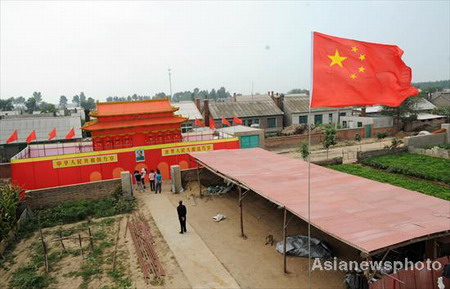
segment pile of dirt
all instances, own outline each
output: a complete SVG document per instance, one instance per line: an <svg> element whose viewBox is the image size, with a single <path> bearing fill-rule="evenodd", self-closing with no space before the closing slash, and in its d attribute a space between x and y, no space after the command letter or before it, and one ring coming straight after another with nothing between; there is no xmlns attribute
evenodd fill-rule
<svg viewBox="0 0 450 289"><path fill-rule="evenodd" d="M306 132L307 130L307 125L305 124L296 124L286 127L281 131L282 135L293 135L302 134Z"/></svg>

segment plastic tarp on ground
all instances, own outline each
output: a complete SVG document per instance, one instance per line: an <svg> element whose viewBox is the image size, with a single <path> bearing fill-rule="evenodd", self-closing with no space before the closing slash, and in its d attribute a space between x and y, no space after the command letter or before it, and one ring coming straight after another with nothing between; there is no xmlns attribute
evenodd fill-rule
<svg viewBox="0 0 450 289"><path fill-rule="evenodd" d="M311 224L326 233L368 254L404 242L433 234L444 233L450 231L450 202L398 187L347 174L312 164L310 174ZM210 169L223 175L232 180L241 184L267 199L282 206L302 219L307 221L308 205L308 163L277 154L258 148L251 149L221 150L199 153L190 153L191 156Z"/></svg>

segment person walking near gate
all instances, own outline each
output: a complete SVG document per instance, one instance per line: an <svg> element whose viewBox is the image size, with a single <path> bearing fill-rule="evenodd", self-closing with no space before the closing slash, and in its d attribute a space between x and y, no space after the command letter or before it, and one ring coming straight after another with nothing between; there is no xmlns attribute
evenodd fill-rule
<svg viewBox="0 0 450 289"><path fill-rule="evenodd" d="M162 180L162 176L159 170L157 170L156 173L155 177L156 183L155 194L159 193L158 192L158 190L160 194L161 192Z"/></svg>
<svg viewBox="0 0 450 289"><path fill-rule="evenodd" d="M141 194L144 191L143 186L141 180L141 175L138 170L135 170L134 172L134 176L136 183L136 190L138 190Z"/></svg>
<svg viewBox="0 0 450 289"><path fill-rule="evenodd" d="M155 170L151 170L150 174L149 175L149 179L150 187L151 191L155 191L155 175L156 175L154 171Z"/></svg>
<svg viewBox="0 0 450 289"><path fill-rule="evenodd" d="M186 220L187 210L185 206L183 204L181 200L180 199L177 209L178 216L180 224L181 230L179 233L182 234L187 232L186 227Z"/></svg>

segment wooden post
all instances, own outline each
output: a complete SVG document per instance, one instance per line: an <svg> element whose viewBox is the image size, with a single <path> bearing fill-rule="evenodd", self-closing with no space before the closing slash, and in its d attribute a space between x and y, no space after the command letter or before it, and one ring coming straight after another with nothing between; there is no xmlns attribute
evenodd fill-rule
<svg viewBox="0 0 450 289"><path fill-rule="evenodd" d="M93 238L91 232L90 227L88 227L88 231L90 240L90 245L92 253L94 250Z"/></svg>
<svg viewBox="0 0 450 289"><path fill-rule="evenodd" d="M128 214L127 219L124 235L124 239L125 239L127 234L128 226L130 215L129 216Z"/></svg>
<svg viewBox="0 0 450 289"><path fill-rule="evenodd" d="M202 196L201 184L200 177L200 168L198 162L197 164L197 178L199 189L199 194L201 198Z"/></svg>
<svg viewBox="0 0 450 289"><path fill-rule="evenodd" d="M286 245L287 231L287 226L286 222L287 216L287 211L285 207L284 209L284 213L283 230L283 267L284 273L288 273L287 270L286 249Z"/></svg>
<svg viewBox="0 0 450 289"><path fill-rule="evenodd" d="M84 255L82 245L81 235L79 233L78 236L79 242L82 258L83 259L84 259Z"/></svg>
<svg viewBox="0 0 450 289"><path fill-rule="evenodd" d="M243 224L243 215L242 198L242 189L239 185L238 187L239 193L239 199L240 215L240 220L241 236L243 238L245 238Z"/></svg>
<svg viewBox="0 0 450 289"><path fill-rule="evenodd" d="M41 242L43 249L44 256L45 268L45 272L48 273L49 271L49 265L48 261L47 248L44 239L41 227L39 224L39 230L40 234Z"/></svg>
<svg viewBox="0 0 450 289"><path fill-rule="evenodd" d="M63 249L63 251L66 251L65 244L64 246L62 232L61 230L59 231L60 241L61 245Z"/></svg>
<svg viewBox="0 0 450 289"><path fill-rule="evenodd" d="M121 220L119 220L118 225L116 238L115 245L114 253L113 258L113 264L112 271L115 271L116 261L117 251L119 236L120 228L120 224Z"/></svg>

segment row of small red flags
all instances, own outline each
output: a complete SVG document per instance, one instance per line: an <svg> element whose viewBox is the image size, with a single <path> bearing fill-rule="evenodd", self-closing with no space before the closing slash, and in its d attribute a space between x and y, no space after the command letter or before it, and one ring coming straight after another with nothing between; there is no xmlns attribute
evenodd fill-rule
<svg viewBox="0 0 450 289"><path fill-rule="evenodd" d="M243 121L237 117L235 115L233 118L233 123L242 125ZM214 121L210 116L209 121L209 125L210 129L215 129L215 125ZM222 116L222 124L227 126L230 127L231 125L231 123L226 119ZM205 125L201 120L197 119L195 121L196 126L203 127L205 127Z"/></svg>
<svg viewBox="0 0 450 289"><path fill-rule="evenodd" d="M6 143L8 144L15 141L18 141L18 133L16 129L7 140ZM35 130L33 130L28 136L26 139L26 141L28 144L37 139ZM51 140L56 137L56 128L54 128L49 132L48 136L48 140ZM65 139L71 139L75 136L75 132L73 127L72 127L66 136Z"/></svg>

